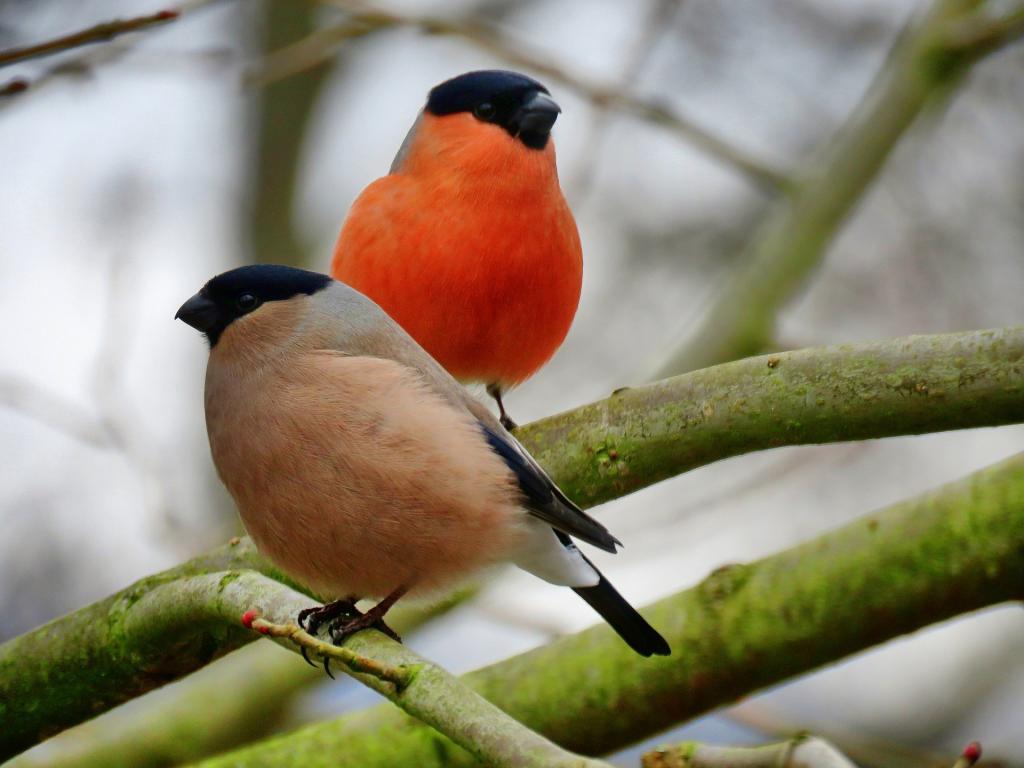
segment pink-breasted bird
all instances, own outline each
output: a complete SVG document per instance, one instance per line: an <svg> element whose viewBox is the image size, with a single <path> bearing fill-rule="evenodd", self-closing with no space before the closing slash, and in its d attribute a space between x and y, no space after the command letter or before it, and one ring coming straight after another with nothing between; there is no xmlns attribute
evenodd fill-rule
<svg viewBox="0 0 1024 768"><path fill-rule="evenodd" d="M377 305L352 288L323 275L287 267L262 265L238 268L213 278L178 310L177 317L205 334L210 344L204 404L213 461L258 549L289 574L318 592L340 599L300 617L314 625L330 620L335 640L367 626L379 626L391 605L405 594L437 590L490 564L509 560L546 581L574 588L640 655L669 654L668 644L619 594L572 542L572 536L613 553L618 542L605 528L569 500L490 411L453 378ZM354 599L376 597L381 601L363 615L355 611Z"/></svg>
<svg viewBox="0 0 1024 768"><path fill-rule="evenodd" d="M501 401L502 392L530 377L551 358L568 333L579 302L582 280L582 252L575 221L559 185L551 130L560 109L542 84L521 74L504 71L480 71L463 74L434 87L393 162L389 174L370 184L355 201L342 227L333 256L330 274L373 299L458 380L484 383L498 404L504 425L512 426Z"/></svg>

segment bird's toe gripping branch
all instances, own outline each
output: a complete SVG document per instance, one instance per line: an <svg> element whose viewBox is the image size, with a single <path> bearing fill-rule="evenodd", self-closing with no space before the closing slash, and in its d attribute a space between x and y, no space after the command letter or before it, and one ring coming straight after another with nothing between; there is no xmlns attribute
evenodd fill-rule
<svg viewBox="0 0 1024 768"><path fill-rule="evenodd" d="M299 627L315 636L322 625L340 618L348 618L357 617L362 615L355 605L356 598L346 598L328 603L322 606L316 606L300 611L297 617Z"/></svg>
<svg viewBox="0 0 1024 768"><path fill-rule="evenodd" d="M307 652L311 652L323 659L325 671L333 679L329 664L331 659L339 661L352 673L369 675L393 684L397 691L402 691L410 684L416 671L406 666L393 666L362 655L348 649L324 641L314 636L297 624L276 624L260 617L256 611L250 610L243 614L241 623L248 628L270 637L287 639L297 646L308 663ZM377 622L383 624L376 615L372 617L372 610L364 614L360 614L354 619L349 619L344 625L371 617L371 620L366 626L377 626ZM345 636L366 627L361 626L356 629L350 630ZM386 633L396 638L395 634L388 629ZM332 639L336 631L332 628Z"/></svg>

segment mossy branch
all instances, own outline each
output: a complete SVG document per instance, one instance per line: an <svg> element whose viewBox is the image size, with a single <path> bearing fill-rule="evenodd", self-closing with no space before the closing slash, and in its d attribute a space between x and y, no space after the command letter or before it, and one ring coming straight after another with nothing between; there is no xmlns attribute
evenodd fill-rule
<svg viewBox="0 0 1024 768"><path fill-rule="evenodd" d="M520 436L569 493L588 507L717 459L780 445L847 440L1010 423L1024 420L1024 327L999 330L907 338L886 342L801 351L740 361L614 395L609 399L537 422L520 430ZM246 540L142 581L113 596L0 646L0 708L19 701L24 708L17 717L0 712L11 723L0 736L0 747L17 750L196 669L250 639L239 632L216 627L196 635L194 644L140 646L124 634L120 616L146 593L169 581L210 571L255 569L288 584L286 577L260 558Z"/></svg>
<svg viewBox="0 0 1024 768"><path fill-rule="evenodd" d="M777 314L798 294L821 263L829 245L879 173L897 143L924 110L947 97L973 63L1024 34L1019 9L996 21L988 18L976 0L935 0L930 9L900 37L869 91L833 140L811 159L787 198L780 198L753 237L738 272L733 275L701 324L663 364L654 378L660 378L756 354L769 348L774 338Z"/></svg>
<svg viewBox="0 0 1024 768"><path fill-rule="evenodd" d="M918 498L893 506L795 548L752 563L721 568L696 587L666 598L643 611L674 648L672 657L645 660L630 652L608 627L600 626L464 676L465 683L521 722L576 753L606 754L753 692L899 636L964 613L1024 597L1024 453ZM441 768L478 765L472 757L441 736L389 707L376 707L202 762L203 768L266 768L289 765L373 768L400 765Z"/></svg>
<svg viewBox="0 0 1024 768"><path fill-rule="evenodd" d="M214 550L177 567L139 581L116 594L0 645L0 739L0 760L16 753L40 740L186 674L253 639L241 625L229 629L217 621L210 625L195 624L173 641L150 632L150 644L142 644L139 637L126 633L125 618L139 600L163 585L211 572L253 570L285 583L290 581L258 554L248 539Z"/></svg>
<svg viewBox="0 0 1024 768"><path fill-rule="evenodd" d="M264 618L250 622L252 629L267 634L297 651L300 644L323 651L318 641L292 626L291 619L313 601L290 588L253 571L226 571L179 578L153 587L128 604L117 605L107 618L115 627L125 653L115 662L137 675L166 674L166 664L192 664L194 659L212 659L241 644L238 634L252 631L242 628L241 616L252 609ZM439 728L448 738L492 766L563 766L600 768L605 764L572 755L536 733L529 731L448 673L381 634L371 630L349 640L343 647L328 649L340 668L386 697L420 721ZM6 727L0 737L0 758L12 755L39 737L25 724L39 723L40 691L23 688L16 696L0 698L0 714ZM59 642L65 652L74 649L76 637L32 633L14 644L0 659L0 672L9 673L18 651L54 661L48 642ZM108 649L83 646L72 663L83 668L87 677L96 671L88 654L103 653ZM60 690L65 682L51 677L50 688ZM158 658L162 668L156 671L150 662Z"/></svg>
<svg viewBox="0 0 1024 768"><path fill-rule="evenodd" d="M642 387L622 390L609 398L527 425L516 434L573 499L584 506L596 505L675 475L729 457L780 446L848 441L1024 422L1024 326L993 330L900 338L883 342L850 344L750 358L694 372Z"/></svg>
<svg viewBox="0 0 1024 768"><path fill-rule="evenodd" d="M293 655L271 643L252 643L177 683L143 697L128 708L122 707L65 731L3 766L9 768L158 768L189 763L267 737L289 719L289 711L296 695L325 679L322 669L296 663ZM477 590L470 588L454 592L445 599L424 604L399 604L388 614L388 624L405 636L425 622L470 598Z"/></svg>

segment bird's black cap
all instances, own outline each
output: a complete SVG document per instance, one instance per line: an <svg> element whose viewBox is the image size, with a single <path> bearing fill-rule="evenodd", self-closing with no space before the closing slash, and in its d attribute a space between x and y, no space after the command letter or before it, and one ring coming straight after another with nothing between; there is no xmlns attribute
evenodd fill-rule
<svg viewBox="0 0 1024 768"><path fill-rule="evenodd" d="M174 317L205 333L211 348L216 344L224 330L236 319L253 311L266 302L289 299L300 294L312 295L332 283L332 279L323 274L281 265L253 265L237 268L221 274L208 281L201 290L182 305Z"/></svg>
<svg viewBox="0 0 1024 768"><path fill-rule="evenodd" d="M501 70L485 70L466 73L439 84L430 91L425 108L426 113L438 116L469 112L481 121L497 125L531 149L542 149L546 146L552 126L561 110L551 97L547 88L537 81L522 74Z"/></svg>

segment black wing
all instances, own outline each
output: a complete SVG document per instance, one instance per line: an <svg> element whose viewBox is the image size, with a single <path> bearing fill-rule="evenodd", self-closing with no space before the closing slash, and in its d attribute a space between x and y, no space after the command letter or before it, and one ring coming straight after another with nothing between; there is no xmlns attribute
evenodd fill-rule
<svg viewBox="0 0 1024 768"><path fill-rule="evenodd" d="M533 514L556 529L611 553L616 553L616 545L622 545L605 527L588 515L564 495L529 454L510 437L505 437L481 422L480 427L491 447L515 474L520 488L526 499L526 508Z"/></svg>

